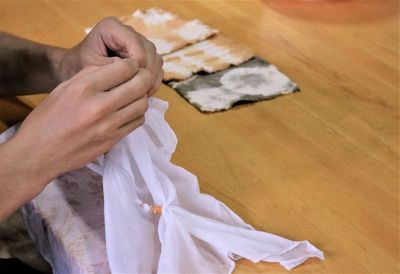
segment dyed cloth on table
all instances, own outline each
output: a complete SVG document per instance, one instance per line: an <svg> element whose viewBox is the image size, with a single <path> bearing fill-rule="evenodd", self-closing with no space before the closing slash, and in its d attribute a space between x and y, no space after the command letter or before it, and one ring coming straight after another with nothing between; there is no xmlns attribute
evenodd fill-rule
<svg viewBox="0 0 400 274"><path fill-rule="evenodd" d="M254 56L254 52L248 48L220 35L217 35L210 38L179 50L167 55L163 56L164 62L163 68L164 70L164 81L175 80L183 80L188 78L195 73L203 71L204 72L211 73L225 69L232 65L238 65L246 61Z"/></svg>
<svg viewBox="0 0 400 274"><path fill-rule="evenodd" d="M200 74L183 81L172 81L167 83L189 102L202 112L215 112L229 109L237 103L250 102L254 102L278 97L278 96L300 91L297 85L293 82L285 75L278 70L276 66L272 65L258 57L256 57L238 66L231 67L223 71L205 75Z"/></svg>
<svg viewBox="0 0 400 274"><path fill-rule="evenodd" d="M119 18L123 24L133 27L135 30L143 35L155 45L159 54L165 54L169 53L193 43L203 40L219 31L210 27L198 20L187 20L182 18L177 15L158 8L151 8L146 10L137 10L131 15L123 16ZM86 31L87 32L91 31L89 27Z"/></svg>

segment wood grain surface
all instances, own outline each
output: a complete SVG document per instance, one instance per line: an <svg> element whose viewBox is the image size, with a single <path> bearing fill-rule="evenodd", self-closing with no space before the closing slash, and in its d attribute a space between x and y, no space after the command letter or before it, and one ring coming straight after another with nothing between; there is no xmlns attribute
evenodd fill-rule
<svg viewBox="0 0 400 274"><path fill-rule="evenodd" d="M105 16L130 14L134 9L157 6L169 10L187 18L198 18L208 24L221 30L222 34L255 50L258 55L275 64L301 87L302 92L273 100L239 106L229 111L212 114L202 114L189 104L170 88L163 86L157 96L170 102L167 119L177 134L180 143L172 161L198 175L202 192L213 195L224 202L256 228L297 240L307 239L325 252L326 261L310 260L291 272L296 273L399 273L399 2L395 0L335 0L294 1L277 0L273 1L79 1L72 2L0 1L0 29L36 41L70 48L84 37L83 30ZM235 272L281 273L285 272L279 265L267 263L254 264L241 259ZM23 97L25 103L35 106L42 100L43 96Z"/></svg>

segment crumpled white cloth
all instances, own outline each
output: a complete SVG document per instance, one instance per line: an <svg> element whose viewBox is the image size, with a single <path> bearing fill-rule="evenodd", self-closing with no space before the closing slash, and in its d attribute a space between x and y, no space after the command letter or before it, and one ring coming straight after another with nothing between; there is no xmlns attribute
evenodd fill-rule
<svg viewBox="0 0 400 274"><path fill-rule="evenodd" d="M176 147L177 139L174 133L164 119L164 114L168 107L168 103L152 97L148 110L145 115L146 120L144 125L134 131L123 139L95 164L88 165L93 170L103 175L104 205L107 256L112 273L231 273L235 265L234 261L242 257L254 262L264 261L277 262L289 270L304 262L308 257L317 257L323 259L323 253L307 241L291 241L275 235L258 231L246 223L225 205L211 196L200 193L197 178L186 170L171 163L170 159Z"/></svg>

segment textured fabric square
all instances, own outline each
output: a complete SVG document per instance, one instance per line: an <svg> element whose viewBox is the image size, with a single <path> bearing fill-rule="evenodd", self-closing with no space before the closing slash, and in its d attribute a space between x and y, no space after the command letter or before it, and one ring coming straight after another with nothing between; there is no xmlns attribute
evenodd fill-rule
<svg viewBox="0 0 400 274"><path fill-rule="evenodd" d="M238 65L246 61L254 56L254 51L231 40L221 35L215 35L215 36L164 56L164 63L163 67L164 71L164 81L175 80L183 80L188 78L194 74L201 71L211 73L225 69L232 65Z"/></svg>
<svg viewBox="0 0 400 274"><path fill-rule="evenodd" d="M146 10L137 10L131 15L123 16L119 18L123 24L131 26L138 32L155 44L158 54L166 54L172 52L185 46L205 39L210 36L218 32L218 30L210 27L198 20L186 20L170 12L168 12L158 8L151 8ZM90 28L85 31L90 32Z"/></svg>
<svg viewBox="0 0 400 274"><path fill-rule="evenodd" d="M272 65L258 57L256 57L238 66L233 66L223 71L210 74L199 74L183 81L172 81L167 83L189 102L202 112L213 112L226 110L239 103L252 102L274 98L278 96L295 92L300 91L297 85L293 82L285 75L278 70L276 66Z"/></svg>

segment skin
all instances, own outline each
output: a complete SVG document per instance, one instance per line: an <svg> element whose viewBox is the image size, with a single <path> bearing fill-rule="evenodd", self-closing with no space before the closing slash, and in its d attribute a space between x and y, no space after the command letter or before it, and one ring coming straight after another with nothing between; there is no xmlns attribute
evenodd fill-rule
<svg viewBox="0 0 400 274"><path fill-rule="evenodd" d="M144 123L144 114L148 107L148 97L152 96L159 88L163 77L162 60L156 52L154 45L131 28L123 25L116 18L106 18L99 22L81 43L70 49L63 49L38 44L0 33L0 96L13 96L27 93L33 90L38 92L51 91L45 100L30 113L11 140L0 145L0 221L4 219L17 209L40 193L49 182L61 174L82 167L107 151L122 138Z"/></svg>

